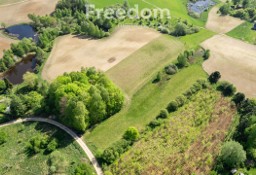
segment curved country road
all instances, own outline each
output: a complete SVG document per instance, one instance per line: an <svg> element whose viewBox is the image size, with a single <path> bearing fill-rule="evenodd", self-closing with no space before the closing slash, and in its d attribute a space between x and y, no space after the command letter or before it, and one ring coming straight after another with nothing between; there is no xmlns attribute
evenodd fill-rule
<svg viewBox="0 0 256 175"><path fill-rule="evenodd" d="M60 123L51 119L45 118L25 118L23 119L19 119L9 122L0 125L0 128L6 126L8 126L14 124L26 122L41 122L48 123L57 127L63 130L69 134L80 146L86 154L91 162L97 174L98 175L103 175L103 172L96 159L92 153L82 139L75 133L72 130Z"/></svg>

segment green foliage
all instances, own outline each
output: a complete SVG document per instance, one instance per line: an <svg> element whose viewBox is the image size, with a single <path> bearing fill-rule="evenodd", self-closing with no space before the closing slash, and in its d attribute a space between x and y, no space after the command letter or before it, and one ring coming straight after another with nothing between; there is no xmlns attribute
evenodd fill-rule
<svg viewBox="0 0 256 175"><path fill-rule="evenodd" d="M5 144L3 143L7 142L7 137L8 137L7 133L6 133L2 131L0 131L0 145Z"/></svg>
<svg viewBox="0 0 256 175"><path fill-rule="evenodd" d="M205 61L206 60L210 57L210 50L205 50L204 53L203 57Z"/></svg>
<svg viewBox="0 0 256 175"><path fill-rule="evenodd" d="M216 71L214 72L210 75L208 79L210 83L214 84L218 82L218 81L221 77L221 76L220 72Z"/></svg>
<svg viewBox="0 0 256 175"><path fill-rule="evenodd" d="M188 64L188 59L184 54L180 54L177 59L178 63L178 65L182 68L186 66L188 66L189 62Z"/></svg>
<svg viewBox="0 0 256 175"><path fill-rule="evenodd" d="M234 95L234 94L236 91L236 87L232 84L228 82L224 81L222 83L221 81L219 85L218 86L218 90L220 90L224 96L230 96Z"/></svg>
<svg viewBox="0 0 256 175"><path fill-rule="evenodd" d="M93 169L92 171L91 167L84 163L79 163L81 164L76 165L74 172L74 173L71 174L73 175L92 175L93 173Z"/></svg>
<svg viewBox="0 0 256 175"><path fill-rule="evenodd" d="M50 108L56 110L54 112L58 115L60 120L67 125L76 129L80 131L85 131L87 126L96 124L118 112L121 108L123 104L124 98L122 92L102 73L96 71L93 67L88 69L84 69L80 72L74 72L58 77L51 85L49 91L49 97L48 104Z"/></svg>
<svg viewBox="0 0 256 175"><path fill-rule="evenodd" d="M49 141L49 136L47 135L40 135L36 136L30 139L27 145L27 150L32 153L36 154L43 151L47 148Z"/></svg>
<svg viewBox="0 0 256 175"><path fill-rule="evenodd" d="M222 15L228 15L230 11L230 6L227 4L223 4L225 5L221 6L219 10Z"/></svg>
<svg viewBox="0 0 256 175"><path fill-rule="evenodd" d="M7 88L6 84L4 80L0 80L0 94L3 94L7 89Z"/></svg>
<svg viewBox="0 0 256 175"><path fill-rule="evenodd" d="M224 144L221 151L220 158L223 164L229 168L238 168L246 159L246 152L244 150L242 144L241 146L238 142L232 141L231 141L224 143Z"/></svg>
<svg viewBox="0 0 256 175"><path fill-rule="evenodd" d="M125 132L123 136L123 137L125 140L133 142L137 140L140 136L138 129L134 127L129 127Z"/></svg>
<svg viewBox="0 0 256 175"><path fill-rule="evenodd" d="M178 103L176 101L172 101L168 104L167 108L168 112L173 112L177 110L178 108Z"/></svg>
<svg viewBox="0 0 256 175"><path fill-rule="evenodd" d="M165 73L169 75L173 75L177 73L178 71L178 69L176 65L175 65L172 64L167 66L163 69L165 69Z"/></svg>
<svg viewBox="0 0 256 175"><path fill-rule="evenodd" d="M121 154L125 152L127 150L131 143L130 141L123 139L120 140L115 143L110 147L104 150L103 154L101 155L101 159L102 159L104 163L109 164L113 163L115 160L119 158Z"/></svg>
<svg viewBox="0 0 256 175"><path fill-rule="evenodd" d="M167 118L168 116L168 111L166 109L162 109L160 112L160 115L159 113L158 117L163 118Z"/></svg>
<svg viewBox="0 0 256 175"><path fill-rule="evenodd" d="M233 96L232 101L233 101L237 104L239 104L245 100L245 95L242 93L239 92L237 93Z"/></svg>

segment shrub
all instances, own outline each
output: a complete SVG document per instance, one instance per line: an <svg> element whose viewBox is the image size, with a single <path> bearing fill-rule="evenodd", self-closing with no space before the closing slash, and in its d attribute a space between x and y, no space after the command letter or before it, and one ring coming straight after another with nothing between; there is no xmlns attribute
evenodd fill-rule
<svg viewBox="0 0 256 175"><path fill-rule="evenodd" d="M4 144L5 142L6 144L7 138L7 134L5 133L6 132L0 131L0 145Z"/></svg>
<svg viewBox="0 0 256 175"><path fill-rule="evenodd" d="M50 167L50 171L56 171L53 173L64 173L65 171L65 167L67 167L68 163L64 156L58 151L55 151L51 153L49 159Z"/></svg>
<svg viewBox="0 0 256 175"><path fill-rule="evenodd" d="M42 151L47 148L48 143L49 141L49 137L46 135L39 135L37 136L36 136L30 139L28 144L27 147L28 151L32 152L33 153L38 153Z"/></svg>
<svg viewBox="0 0 256 175"><path fill-rule="evenodd" d="M228 4L224 4L226 5L221 6L219 10L222 15L228 15L230 11L230 8Z"/></svg>
<svg viewBox="0 0 256 175"><path fill-rule="evenodd" d="M161 81L162 77L161 76L161 72L158 72L156 76L153 80L153 83L157 83Z"/></svg>
<svg viewBox="0 0 256 175"><path fill-rule="evenodd" d="M233 141L231 141L224 143L224 144L221 151L220 155L220 159L225 166L229 168L236 168L240 166L246 159L246 153L243 148L242 145L237 142Z"/></svg>
<svg viewBox="0 0 256 175"><path fill-rule="evenodd" d="M72 175L89 175L93 174L93 170L92 169L88 164L84 163L79 163L81 164L76 165L74 172L73 171Z"/></svg>
<svg viewBox="0 0 256 175"><path fill-rule="evenodd" d="M162 120L155 119L149 123L148 126L152 129L153 129L161 125L163 122Z"/></svg>
<svg viewBox="0 0 256 175"><path fill-rule="evenodd" d="M56 139L53 139L53 140L48 143L50 144L48 144L46 149L48 152L52 152L55 151L58 146L58 143Z"/></svg>
<svg viewBox="0 0 256 175"><path fill-rule="evenodd" d="M168 116L168 111L166 109L162 109L160 112L159 117L162 118L167 118Z"/></svg>
<svg viewBox="0 0 256 175"><path fill-rule="evenodd" d="M210 75L208 79L210 83L214 84L218 82L218 81L221 77L221 76L220 72L216 71L214 72Z"/></svg>
<svg viewBox="0 0 256 175"><path fill-rule="evenodd" d="M178 96L176 99L176 100L178 107L182 107L185 103L186 102L186 98L183 96Z"/></svg>
<svg viewBox="0 0 256 175"><path fill-rule="evenodd" d="M243 93L237 92L239 93L236 93L232 99L232 101L236 102L235 103L235 104L239 104L243 101L245 100L245 95Z"/></svg>
<svg viewBox="0 0 256 175"><path fill-rule="evenodd" d="M124 134L123 137L125 140L134 142L135 141L139 138L140 134L139 136L139 132L137 128L133 127L129 127Z"/></svg>
<svg viewBox="0 0 256 175"><path fill-rule="evenodd" d="M236 91L236 89L234 85L228 82L224 81L220 83L218 87L218 90L220 90L224 96L230 96L234 95L234 94Z"/></svg>
<svg viewBox="0 0 256 175"><path fill-rule="evenodd" d="M203 56L204 60L207 60L210 56L210 50L207 50L205 51Z"/></svg>
<svg viewBox="0 0 256 175"><path fill-rule="evenodd" d="M110 147L104 150L104 151L101 156L101 160L102 159L104 163L109 164L113 163L116 159L120 157L120 155L126 151L129 147L131 143L131 142L124 139L121 139L121 140L115 143Z"/></svg>
<svg viewBox="0 0 256 175"><path fill-rule="evenodd" d="M172 75L177 73L178 69L176 65L169 65L165 67L165 73L169 75Z"/></svg>
<svg viewBox="0 0 256 175"><path fill-rule="evenodd" d="M176 101L172 101L168 104L167 109L169 113L172 112L176 111L178 108L178 103Z"/></svg>

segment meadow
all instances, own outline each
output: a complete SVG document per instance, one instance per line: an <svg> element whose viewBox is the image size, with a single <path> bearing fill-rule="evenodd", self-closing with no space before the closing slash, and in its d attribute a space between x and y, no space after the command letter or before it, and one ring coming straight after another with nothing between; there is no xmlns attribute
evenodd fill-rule
<svg viewBox="0 0 256 175"><path fill-rule="evenodd" d="M19 173L19 175L38 174L50 174L50 166L49 162L50 154L45 153L41 152L34 155L29 153L26 148L30 139L36 136L45 134L50 135L51 138L55 138L59 140L59 145L58 150L64 159L64 161L61 161L63 165L62 166L61 172L65 174L71 174L74 169L75 165L82 162L86 163L90 165L88 160L86 156L75 141L71 137L61 130L47 124L33 123L27 123L23 124L20 124L4 127L0 129L1 132L6 132L8 136L7 142L0 146L0 174L4 174L13 175Z"/></svg>

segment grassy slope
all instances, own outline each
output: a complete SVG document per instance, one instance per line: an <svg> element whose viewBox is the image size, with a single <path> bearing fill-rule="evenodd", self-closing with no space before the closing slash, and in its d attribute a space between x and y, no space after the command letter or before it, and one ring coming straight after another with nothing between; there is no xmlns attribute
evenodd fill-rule
<svg viewBox="0 0 256 175"><path fill-rule="evenodd" d="M206 75L200 65L195 64L183 70L177 74L168 81L161 84L153 84L149 82L141 89L135 94L131 100L131 105L125 106L121 112L102 123L95 128L92 132L85 135L85 140L89 143L92 148L97 148L104 149L110 146L114 142L121 138L124 132L128 127L133 126L143 129L145 126L147 124L154 119L161 109L166 107L169 102L184 92L198 79L206 77Z"/></svg>
<svg viewBox="0 0 256 175"><path fill-rule="evenodd" d="M137 90L147 82L155 75L157 71L167 64L173 61L183 49L183 44L179 41L173 37L166 35L161 35L160 37L151 42L128 57L116 66L109 70L107 74L116 84L122 88L124 92L130 96Z"/></svg>
<svg viewBox="0 0 256 175"><path fill-rule="evenodd" d="M186 8L187 0L153 0L155 1L145 0L150 3L151 3L160 8L166 8L170 10L172 19L173 18L180 18L184 20L186 19L189 23L193 23L194 25L203 26L204 26L205 21L203 20L193 18L190 16L189 16ZM109 1L103 0L89 0L89 2L96 5L96 7L101 7L99 8L105 7L110 5L120 3L118 4L123 4L124 1L122 0L107 0ZM128 1L131 7L133 7L136 3L137 4L139 5L139 9L144 8L155 8L155 7L141 0L130 0Z"/></svg>
<svg viewBox="0 0 256 175"><path fill-rule="evenodd" d="M47 162L50 155L45 155L41 153L34 156L27 156L25 147L29 139L43 132L47 132L49 134L56 134L56 138L60 141L60 147L58 149L66 159L68 161L69 165L73 162L79 163L82 161L87 159L85 155L80 148L71 137L62 131L54 127L47 124L29 123L23 124L19 124L6 127L0 129L0 131L5 131L8 135L8 141L4 144L0 146L0 174L4 174L5 171L9 175L13 175L18 173L19 175L38 174L48 174L49 167ZM3 168L8 165L12 167L7 171Z"/></svg>
<svg viewBox="0 0 256 175"><path fill-rule="evenodd" d="M228 35L235 38L245 41L252 44L256 44L256 31L254 30L252 30L253 24L249 23L250 22L246 22L240 25L239 26L228 33L226 34Z"/></svg>

